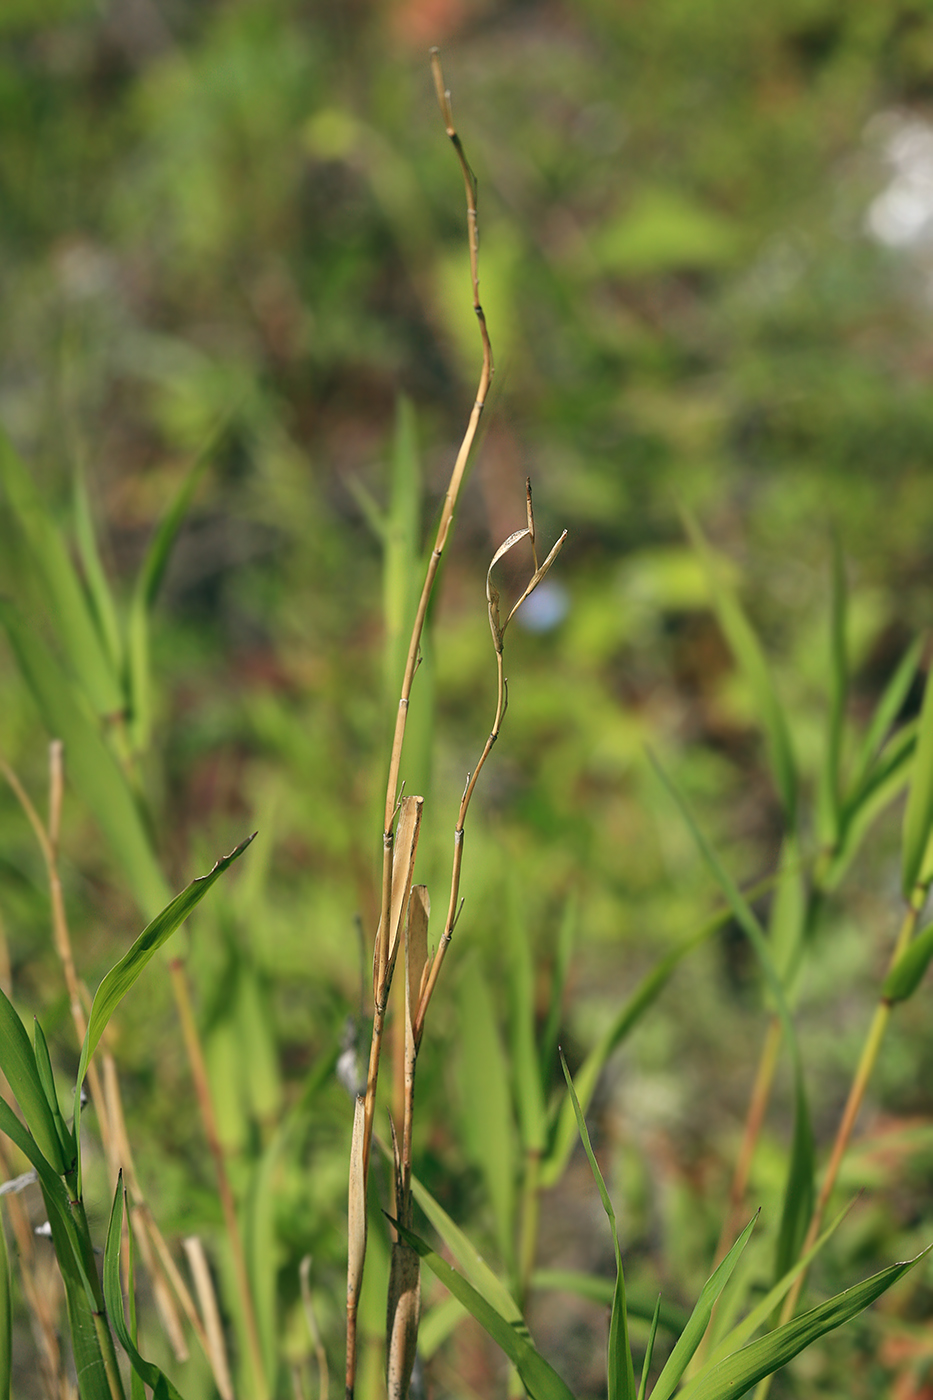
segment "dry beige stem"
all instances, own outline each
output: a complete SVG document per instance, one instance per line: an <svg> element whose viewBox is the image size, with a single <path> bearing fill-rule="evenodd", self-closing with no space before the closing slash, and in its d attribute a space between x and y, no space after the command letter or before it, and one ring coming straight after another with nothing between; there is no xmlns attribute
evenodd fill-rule
<svg viewBox="0 0 933 1400"><path fill-rule="evenodd" d="M417 1350L417 1342L420 1317L420 1260L416 1252L405 1242L398 1240L392 1246L388 1300L387 1335L388 1339L386 1380L389 1400L406 1400Z"/></svg>
<svg viewBox="0 0 933 1400"><path fill-rule="evenodd" d="M234 1400L234 1394L220 1314L206 1256L200 1238L195 1235L184 1239L183 1244L194 1284L205 1326L208 1346L208 1354L217 1387L223 1400Z"/></svg>

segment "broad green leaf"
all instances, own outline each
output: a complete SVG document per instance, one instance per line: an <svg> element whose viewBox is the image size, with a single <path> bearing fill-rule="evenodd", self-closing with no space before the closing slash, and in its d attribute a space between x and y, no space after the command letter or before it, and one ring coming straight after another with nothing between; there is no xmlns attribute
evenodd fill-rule
<svg viewBox="0 0 933 1400"><path fill-rule="evenodd" d="M492 1207L499 1249L510 1270L514 1264L516 1155L514 1126L509 1092L510 1070L502 1044L489 989L476 958L471 958L462 968L458 992L460 1011L460 1079L465 1137L471 1157L482 1173Z"/></svg>
<svg viewBox="0 0 933 1400"><path fill-rule="evenodd" d="M75 533L94 620L113 672L119 677L123 674L123 648L116 607L100 557L86 483L82 469L75 471L73 496L74 504Z"/></svg>
<svg viewBox="0 0 933 1400"><path fill-rule="evenodd" d="M906 900L912 900L933 823L933 686L928 675L920 715L917 744L904 818L902 841L902 892Z"/></svg>
<svg viewBox="0 0 933 1400"><path fill-rule="evenodd" d="M36 1066L60 1144L62 1160L66 1163L66 1175L76 1162L76 1149L73 1135L66 1125L62 1115L47 1043L39 1022L35 1019L34 1025Z"/></svg>
<svg viewBox="0 0 933 1400"><path fill-rule="evenodd" d="M145 1360L138 1351L125 1321L120 1273L120 1255L124 1202L124 1187L121 1173L116 1188L104 1252L103 1289L109 1321L129 1359L133 1369L148 1386L152 1387L156 1395L163 1395L168 1400L183 1400L177 1390L158 1366Z"/></svg>
<svg viewBox="0 0 933 1400"><path fill-rule="evenodd" d="M729 1400L743 1395L761 1380L774 1373L812 1343L860 1313L926 1256L926 1250L912 1260L893 1265L751 1343L694 1379L682 1393L682 1400Z"/></svg>
<svg viewBox="0 0 933 1400"><path fill-rule="evenodd" d="M614 1248L616 1267L616 1278L611 1310L608 1349L608 1400L635 1400L636 1390L629 1334L623 1266L614 1210L593 1150L585 1120L566 1061L561 1050L560 1060L569 1095L573 1106L577 1126L610 1228Z"/></svg>
<svg viewBox="0 0 933 1400"><path fill-rule="evenodd" d="M134 984L155 953L189 915L215 882L245 850L254 838L255 832L236 847L228 856L219 859L207 875L196 879L167 905L136 939L127 953L106 975L100 984L94 997L80 1060L76 1084L76 1122L80 1092L89 1062L112 1015L119 1003Z"/></svg>
<svg viewBox="0 0 933 1400"><path fill-rule="evenodd" d="M704 861L723 893L734 915L753 947L782 1025L792 1062L795 1106L793 1142L784 1194L777 1260L777 1278L785 1272L794 1257L787 1252L799 1247L804 1237L812 1207L815 1164L815 1149L804 1082L802 1062L794 1024L780 978L774 964L764 931L747 901L725 870L710 844L696 823L680 791L651 755L653 766L677 804Z"/></svg>
<svg viewBox="0 0 933 1400"><path fill-rule="evenodd" d="M122 689L104 648L83 590L60 535L25 465L19 458L5 434L0 431L0 478L26 538L38 573L42 581L59 642L69 659L73 671L95 712L103 717L123 711Z"/></svg>
<svg viewBox="0 0 933 1400"><path fill-rule="evenodd" d="M395 1225L401 1236L417 1252L440 1281L480 1323L515 1366L531 1400L573 1400L573 1395L565 1383L534 1347L528 1338L527 1329L520 1331L420 1238L400 1225Z"/></svg>
<svg viewBox="0 0 933 1400"><path fill-rule="evenodd" d="M716 614L731 651L755 698L757 712L765 732L773 778L782 803L788 829L796 826L797 772L788 726L774 687L770 671L760 644L733 592L723 577L721 565L693 518L683 512L686 528L703 564Z"/></svg>
<svg viewBox="0 0 933 1400"><path fill-rule="evenodd" d="M760 1213L758 1211L739 1236L723 1260L705 1283L686 1327L674 1347L652 1391L652 1400L669 1400L702 1340L710 1321L712 1310L748 1241Z"/></svg>
<svg viewBox="0 0 933 1400"><path fill-rule="evenodd" d="M165 904L169 893L155 857L148 834L125 775L62 669L33 629L27 627L13 605L0 598L0 621L4 625L18 664L37 705L49 735L64 742L66 772L95 817L127 879L133 895L145 914L150 916Z"/></svg>
<svg viewBox="0 0 933 1400"><path fill-rule="evenodd" d="M712 917L662 958L651 972L647 974L589 1054L575 1077L575 1089L584 1114L588 1109L600 1075L610 1055L632 1030L655 1002L683 958L709 938L729 917L728 913L721 913ZM558 1111L550 1146L541 1166L539 1179L543 1190L553 1186L563 1175L576 1141L577 1130L572 1101L565 1095Z"/></svg>
<svg viewBox="0 0 933 1400"><path fill-rule="evenodd" d="M849 777L850 792L854 794L859 790L871 767L876 754L883 745L903 706L914 680L923 651L926 639L921 635L911 645L905 653L879 699L871 720L854 757Z"/></svg>
<svg viewBox="0 0 933 1400"><path fill-rule="evenodd" d="M848 667L846 637L846 586L844 560L838 538L834 539L830 618L829 675L829 707L824 761L820 768L817 799L817 820L819 840L822 846L834 847L838 842L841 809L840 766L848 685Z"/></svg>
<svg viewBox="0 0 933 1400"><path fill-rule="evenodd" d="M886 977L882 990L882 997L889 1002L895 1003L906 1000L914 993L922 980L933 957L933 924L929 924L919 933L908 946Z"/></svg>
<svg viewBox="0 0 933 1400"><path fill-rule="evenodd" d="M64 1174L69 1164L66 1160L53 1113L43 1086L34 1050L22 1021L4 993L0 989L0 1066L18 1103L26 1124L38 1151L59 1176Z"/></svg>
<svg viewBox="0 0 933 1400"><path fill-rule="evenodd" d="M527 923L517 879L510 879L508 907L510 1031L515 1102L524 1152L540 1155L545 1145L547 1123L541 1072L535 1038L534 974Z"/></svg>
<svg viewBox="0 0 933 1400"><path fill-rule="evenodd" d="M647 1386L653 1355L654 1345L659 1324L661 1304L661 1298L659 1294L651 1323L650 1331L644 1359L642 1373L638 1390L637 1400L645 1400Z"/></svg>
<svg viewBox="0 0 933 1400"><path fill-rule="evenodd" d="M12 1349L12 1319L10 1267L3 1223L0 1217L0 1400L11 1400Z"/></svg>
<svg viewBox="0 0 933 1400"><path fill-rule="evenodd" d="M215 447L217 436L215 431L192 464L156 530L137 578L130 607L127 650L128 660L127 686L130 699L130 716L135 747L140 751L147 747L149 738L151 703L150 698L149 619L176 537Z"/></svg>

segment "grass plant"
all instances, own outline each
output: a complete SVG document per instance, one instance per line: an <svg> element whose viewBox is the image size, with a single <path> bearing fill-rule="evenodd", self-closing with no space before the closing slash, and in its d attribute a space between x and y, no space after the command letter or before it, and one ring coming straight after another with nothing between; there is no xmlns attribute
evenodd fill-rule
<svg viewBox="0 0 933 1400"><path fill-rule="evenodd" d="M509 1361L501 1388L542 1400L573 1400L561 1357L536 1344L529 1319L539 1298L554 1293L594 1299L608 1307L604 1393L612 1400L718 1400L767 1388L773 1375L822 1337L856 1317L919 1264L927 1250L802 1305L812 1263L844 1231L847 1211L825 1220L893 1011L917 992L933 955L933 931L921 921L933 874L933 701L929 684L917 720L897 723L921 662L922 642L909 646L865 725L850 725L846 578L841 552L834 557L825 732L815 785L800 768L791 723L763 648L718 557L692 518L685 519L721 630L754 705L780 813L781 841L774 871L743 889L666 765L655 762L671 821L681 821L719 897L719 907L658 956L571 1069L560 1045L581 913L578 893L565 898L550 968L538 962L533 907L518 870L505 871L495 924L501 985L492 986L472 935L459 936L456 1033L429 1017L462 911L466 820L509 709L504 640L513 618L550 571L567 535L540 553L530 480L523 503L526 522L494 550L484 581L496 675L492 725L458 800L441 930L432 932L429 890L415 879L438 847L430 791L409 792L405 774L424 772L434 718L426 673L433 602L493 375L493 353L480 296L477 182L460 141L436 50L430 59L441 114L465 184L472 304L482 349L479 382L422 573L413 410L400 405L390 506L383 515L361 486L357 496L383 544L386 684L397 687L382 807L381 872L373 922L371 1006L329 1026L327 1048L287 1100L262 980L236 918L237 903L261 922L274 910L261 854L251 851L233 901L221 878L253 841L250 836L172 898L157 846L146 764L158 725L150 658L152 613L174 541L219 441L216 435L187 471L125 602L107 582L83 477L75 478L73 551L10 443L0 439L0 475L26 563L25 591L41 601L47 630L35 630L18 603L0 600L0 618L19 671L51 738L47 820L9 762L2 769L39 846L49 893L52 935L78 1055L63 1109L61 1052L37 1021L31 1038L12 996L0 991L0 1064L11 1093L0 1102L5 1207L18 1254L17 1283L32 1322L41 1394L52 1400L137 1400L141 1396L266 1400L329 1393L342 1323L342 1225L330 1219L320 1233L325 1259L287 1256L281 1239L316 1203L309 1142L326 1134L333 1087L339 1149L314 1160L325 1177L349 1140L344 1378L346 1400L423 1395L423 1370L469 1314ZM765 1037L717 1247L710 1240L708 1272L687 1306L632 1286L625 1214L612 1203L617 1186L588 1123L609 1058L643 1026L677 972L732 923L753 952ZM841 1120L817 1188L819 1147L810 1108L813 1074L797 1013L830 909L880 813L906 791L900 870L905 912ZM184 1245L190 1284L157 1223L129 1142L111 1019L159 952L163 954L201 1124L216 1205L208 1242L190 1231ZM72 946L61 867L65 770L97 824L146 925L89 996ZM606 1219L613 1264L609 1274L540 1265L543 1214L581 1145ZM419 1138L422 1123L452 1131L436 1066L450 1052L459 1089L458 1129L480 1206L464 1229ZM778 1188L753 1212L745 1201L783 1059L790 1073L792 1118ZM176 933L214 885L217 935L226 960L200 1012ZM14 1287L4 1233L0 1235L0 1400L12 1395ZM102 1152L108 1206L101 1273L86 1195L95 1170L85 1083ZM50 1284L19 1189L39 1183L61 1284ZM506 606L496 579L504 560L519 547L531 552L527 577ZM136 1291L154 1302L159 1326L140 1325ZM203 1359L176 1382L193 1335ZM67 1314L71 1356L59 1340L62 1304ZM431 1083L416 1115L415 1078ZM390 1106L388 1142L378 1133L382 1107ZM337 1082L352 1090L351 1125ZM215 1069L240 1049L236 1073Z"/></svg>

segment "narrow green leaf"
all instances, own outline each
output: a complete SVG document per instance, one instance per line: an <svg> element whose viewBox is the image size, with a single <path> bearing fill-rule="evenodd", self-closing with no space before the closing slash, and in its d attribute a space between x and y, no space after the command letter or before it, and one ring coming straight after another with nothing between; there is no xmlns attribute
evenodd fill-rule
<svg viewBox="0 0 933 1400"><path fill-rule="evenodd" d="M649 1335L638 1392L637 1400L645 1400L647 1384L653 1357L653 1350L660 1319L661 1299L659 1294L656 1304Z"/></svg>
<svg viewBox="0 0 933 1400"><path fill-rule="evenodd" d="M461 1303L482 1326L514 1364L531 1400L573 1400L572 1393L565 1383L528 1340L527 1329L521 1332L495 1309L481 1294L414 1233L397 1224L400 1235L417 1252L440 1281Z"/></svg>
<svg viewBox="0 0 933 1400"><path fill-rule="evenodd" d="M589 1054L575 1077L575 1089L583 1111L587 1111L603 1068L610 1055L634 1028L658 998L682 959L705 941L728 920L728 913L719 913L708 920L661 959L653 970L647 974ZM558 1111L548 1151L542 1162L539 1177L543 1190L552 1187L563 1175L575 1144L577 1131L573 1106L569 1096L565 1096Z"/></svg>
<svg viewBox="0 0 933 1400"><path fill-rule="evenodd" d="M152 846L123 771L56 660L32 628L28 628L13 605L0 598L0 622L4 626L21 671L37 705L50 737L63 740L67 773L90 808L128 880L129 886L144 913L150 916L165 904L169 893L152 850Z"/></svg>
<svg viewBox="0 0 933 1400"><path fill-rule="evenodd" d="M531 1277L531 1287L533 1291L546 1291L565 1292L610 1307L615 1291L615 1281L609 1278L571 1270L535 1269ZM687 1323L689 1314L683 1309L662 1299L658 1324L670 1333L680 1335ZM654 1313L655 1302L645 1295L634 1292L627 1287L626 1294L628 1315L650 1323Z"/></svg>
<svg viewBox="0 0 933 1400"><path fill-rule="evenodd" d="M501 1040L488 985L480 970L477 960L472 958L462 966L458 996L460 1008L460 1075L463 1122L467 1145L473 1160L483 1175L493 1212L499 1249L510 1270L514 1267L516 1154L514 1125L509 1093L510 1071Z"/></svg>
<svg viewBox="0 0 933 1400"><path fill-rule="evenodd" d="M59 641L68 658L74 673L96 713L105 716L119 712L124 704L122 690L99 636L82 587L60 535L28 471L4 433L0 432L0 479L26 538L54 620Z"/></svg>
<svg viewBox="0 0 933 1400"><path fill-rule="evenodd" d="M10 1269L3 1222L0 1213L0 1400L11 1400L12 1351L12 1318Z"/></svg>
<svg viewBox="0 0 933 1400"><path fill-rule="evenodd" d="M572 955L576 940L579 918L579 902L573 890L565 901L559 932L552 976L548 1014L541 1040L541 1051L540 1055L544 1091L549 1089L552 1070L555 1064L564 993Z"/></svg>
<svg viewBox="0 0 933 1400"><path fill-rule="evenodd" d="M795 834L789 832L782 843L777 880L769 918L769 933L774 962L783 987L789 995L801 959L807 927L808 906L799 845Z"/></svg>
<svg viewBox="0 0 933 1400"><path fill-rule="evenodd" d="M861 743L854 757L849 777L849 788L851 793L857 793L868 773L873 761L897 719L913 683L926 641L925 637L919 636L908 648L883 691Z"/></svg>
<svg viewBox="0 0 933 1400"><path fill-rule="evenodd" d="M122 641L115 602L100 557L87 488L83 472L80 468L75 471L73 492L75 533L94 620L112 670L117 677L122 676L124 667Z"/></svg>
<svg viewBox="0 0 933 1400"><path fill-rule="evenodd" d="M616 1267L616 1279L611 1310L608 1352L608 1400L635 1400L636 1388L629 1335L623 1266L615 1216L610 1197L594 1154L585 1120L566 1061L561 1050L560 1060L569 1095L573 1106L578 1129L609 1224L614 1248Z"/></svg>
<svg viewBox="0 0 933 1400"><path fill-rule="evenodd" d="M839 846L820 875L820 887L829 893L837 887L858 851L867 832L876 818L900 793L907 781L916 746L916 724L905 725L892 737L858 788L852 791L843 804Z"/></svg>
<svg viewBox="0 0 933 1400"><path fill-rule="evenodd" d="M860 1313L926 1256L926 1250L912 1260L893 1265L746 1346L695 1379L684 1392L683 1400L729 1400L743 1395L761 1380L774 1373L812 1343ZM654 1390L652 1400L659 1394Z"/></svg>
<svg viewBox="0 0 933 1400"><path fill-rule="evenodd" d="M277 1364L276 1345L277 1338L276 1291L279 1263L276 1226L277 1198L275 1184L283 1143L282 1131L276 1131L251 1170L245 1199L243 1238L250 1283L250 1292L254 1303L265 1376L275 1377Z"/></svg>
<svg viewBox="0 0 933 1400"><path fill-rule="evenodd" d="M913 995L923 978L933 957L933 924L929 924L917 934L888 974L882 987L882 995L885 1000L894 1003L906 1000Z"/></svg>
<svg viewBox="0 0 933 1400"><path fill-rule="evenodd" d="M91 1307L95 1304L94 1280L89 1272L86 1245L82 1244L61 1177L42 1154L33 1138L4 1099L0 1098L0 1130L6 1134L27 1158L36 1170L53 1231L56 1250L63 1276L79 1277ZM91 1254L90 1269L94 1268Z"/></svg>
<svg viewBox="0 0 933 1400"><path fill-rule="evenodd" d="M774 964L765 934L749 904L725 870L706 838L696 823L678 787L650 754L654 768L678 806L704 861L723 893L734 915L753 947L782 1025L793 1067L795 1108L793 1143L784 1195L778 1254L778 1278L789 1266L791 1259L785 1257L787 1251L802 1242L812 1209L815 1149L806 1096L802 1062L794 1024L780 978Z"/></svg>
<svg viewBox="0 0 933 1400"><path fill-rule="evenodd" d="M809 1268L812 1262L849 1213L857 1198L853 1198L837 1215L805 1255L801 1256L788 1271L748 1313L744 1318L725 1333L707 1358L702 1369L679 1394L678 1400L685 1400L691 1389L692 1385L721 1361L747 1343L758 1329L765 1325L769 1317L779 1306L800 1274Z"/></svg>
<svg viewBox="0 0 933 1400"><path fill-rule="evenodd" d="M58 1175L63 1175L68 1166L56 1126L55 1119L43 1086L34 1050L22 1021L4 993L0 989L0 1068L6 1076L37 1149Z"/></svg>
<svg viewBox="0 0 933 1400"><path fill-rule="evenodd" d="M37 1019L34 1022L36 1066L60 1144L62 1160L66 1163L66 1170L76 1161L76 1151L74 1137L66 1125L61 1110L48 1048L44 1034Z"/></svg>
<svg viewBox="0 0 933 1400"><path fill-rule="evenodd" d="M514 1081L514 1096L523 1147L526 1153L540 1154L545 1146L547 1123L541 1072L535 1036L534 973L526 918L517 881L513 878L509 882L508 923L510 977L509 981L511 1046Z"/></svg>
<svg viewBox="0 0 933 1400"><path fill-rule="evenodd" d="M772 773L783 806L788 829L796 825L797 781L796 766L787 722L776 693L770 671L760 644L733 592L723 577L721 565L693 518L684 511L685 525L703 565L716 615L731 651L755 697L757 711L764 727Z"/></svg>
<svg viewBox="0 0 933 1400"><path fill-rule="evenodd" d="M254 832L225 857L219 859L207 875L194 880L149 923L124 956L104 977L94 996L80 1061L76 1084L76 1120L79 1110L77 1106L88 1064L116 1007L133 985L155 953L189 915L215 882L244 851L255 837Z"/></svg>
<svg viewBox="0 0 933 1400"><path fill-rule="evenodd" d="M675 1345L652 1391L652 1400L669 1400L702 1340L708 1326L714 1305L729 1279L758 1219L760 1211L752 1218L718 1267L705 1283L686 1327Z"/></svg>
<svg viewBox="0 0 933 1400"><path fill-rule="evenodd" d="M412 1190L416 1201L471 1284L500 1315L523 1335L527 1330L520 1309L505 1284L491 1269L464 1233L454 1222L420 1180L412 1175Z"/></svg>
<svg viewBox="0 0 933 1400"><path fill-rule="evenodd" d="M153 536L137 578L131 603L128 627L128 668L127 687L130 699L130 715L135 747L143 751L148 745L151 718L149 642L149 617L165 572L174 542L218 441L216 429L189 469Z"/></svg>
<svg viewBox="0 0 933 1400"><path fill-rule="evenodd" d="M121 1345L128 1355L132 1368L147 1385L153 1388L155 1395L163 1395L168 1400L183 1400L177 1390L158 1366L145 1360L138 1351L125 1321L122 1287L120 1277L120 1251L124 1204L124 1186L121 1172L116 1189L104 1251L103 1288L108 1317Z"/></svg>
<svg viewBox="0 0 933 1400"><path fill-rule="evenodd" d="M835 847L839 835L841 802L840 779L840 766L848 686L848 665L846 639L846 586L844 560L837 536L834 541L831 594L829 664L829 706L825 752L819 775L817 799L817 821L819 841L823 847Z"/></svg>
<svg viewBox="0 0 933 1400"><path fill-rule="evenodd" d="M920 715L917 744L904 818L902 842L902 891L905 899L910 902L919 876L933 821L933 686L928 675Z"/></svg>

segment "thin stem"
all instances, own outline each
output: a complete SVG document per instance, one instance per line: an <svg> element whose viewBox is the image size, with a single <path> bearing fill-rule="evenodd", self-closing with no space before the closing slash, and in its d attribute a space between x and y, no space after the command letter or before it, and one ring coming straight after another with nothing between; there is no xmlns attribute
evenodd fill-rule
<svg viewBox="0 0 933 1400"><path fill-rule="evenodd" d="M436 49L431 52L431 66L445 127L456 152L465 183L473 305L479 328L482 347L482 366L473 408L453 467L410 638L393 737L387 778L383 831L383 864L381 910L375 953L374 1016L362 1138L359 1149L362 1153L363 1190L367 1181L380 1058L386 1006L393 971L389 959L390 919L393 902L393 866L394 826L402 756L410 698L428 608L494 370L492 352L484 314L479 298L478 257L477 187L452 120L449 99ZM356 1313L358 1289L352 1300L348 1293L346 1394L352 1398L356 1371Z"/></svg>
<svg viewBox="0 0 933 1400"><path fill-rule="evenodd" d="M877 1003L839 1126L806 1237L800 1251L801 1255L811 1249L819 1235L824 1214L834 1188L870 1078L876 1064L891 1013L892 1004L882 995ZM889 969L894 967L911 941L927 891L919 886L902 922L889 963ZM781 1315L781 1321L786 1322L793 1317L806 1277L804 1270L799 1276L787 1297Z"/></svg>

